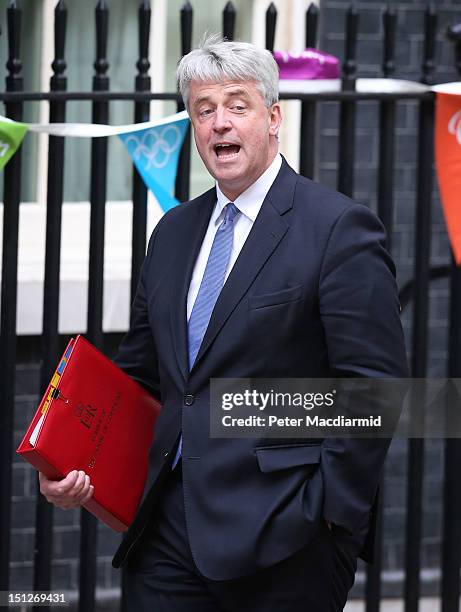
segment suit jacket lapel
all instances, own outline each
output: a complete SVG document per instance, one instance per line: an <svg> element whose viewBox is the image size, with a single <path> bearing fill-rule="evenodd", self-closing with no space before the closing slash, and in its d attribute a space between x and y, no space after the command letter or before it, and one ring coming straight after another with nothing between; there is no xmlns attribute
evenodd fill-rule
<svg viewBox="0 0 461 612"><path fill-rule="evenodd" d="M282 167L266 197L248 237L228 277L218 298L193 368L197 366L218 333L239 302L243 297L261 268L284 236L289 226L288 222L283 218L283 214L292 207L297 175L283 159Z"/></svg>
<svg viewBox="0 0 461 612"><path fill-rule="evenodd" d="M213 187L196 201L182 205L191 208L188 212L190 216L183 225L181 234L177 238L177 248L175 264L175 278L173 282L170 300L170 318L171 332L177 360L182 375L185 381L189 375L188 351L187 316L187 297L194 266L206 232L216 199L216 191Z"/></svg>

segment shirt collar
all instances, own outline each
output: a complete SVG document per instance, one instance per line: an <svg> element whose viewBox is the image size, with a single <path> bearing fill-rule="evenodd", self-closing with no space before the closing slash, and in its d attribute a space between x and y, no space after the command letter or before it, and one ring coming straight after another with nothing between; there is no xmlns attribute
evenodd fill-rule
<svg viewBox="0 0 461 612"><path fill-rule="evenodd" d="M234 203L242 213L246 216L254 223L264 200L276 177L282 165L282 157L278 152L270 165L262 175L239 196L235 199ZM229 200L221 191L218 184L216 184L217 198L217 202L212 217L212 221L216 224L220 223L224 207L229 203Z"/></svg>

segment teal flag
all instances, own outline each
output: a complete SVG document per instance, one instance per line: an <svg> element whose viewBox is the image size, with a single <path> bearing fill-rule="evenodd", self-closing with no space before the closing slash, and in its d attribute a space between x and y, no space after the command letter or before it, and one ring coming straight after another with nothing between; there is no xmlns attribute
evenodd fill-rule
<svg viewBox="0 0 461 612"><path fill-rule="evenodd" d="M163 211L167 211L180 203L174 198L173 193L176 177L178 160L181 149L189 124L189 117L183 117L141 130L120 134L119 136L131 157L146 186L152 191Z"/></svg>

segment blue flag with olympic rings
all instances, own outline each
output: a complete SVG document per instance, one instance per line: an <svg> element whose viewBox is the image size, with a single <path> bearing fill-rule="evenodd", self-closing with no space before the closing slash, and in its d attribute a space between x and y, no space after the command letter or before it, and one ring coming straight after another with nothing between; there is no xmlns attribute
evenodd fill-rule
<svg viewBox="0 0 461 612"><path fill-rule="evenodd" d="M189 124L189 119L186 111L166 118L145 129L119 134L120 138L125 146L145 184L153 193L164 213L178 204L178 200L173 196L173 192L176 178L179 156Z"/></svg>

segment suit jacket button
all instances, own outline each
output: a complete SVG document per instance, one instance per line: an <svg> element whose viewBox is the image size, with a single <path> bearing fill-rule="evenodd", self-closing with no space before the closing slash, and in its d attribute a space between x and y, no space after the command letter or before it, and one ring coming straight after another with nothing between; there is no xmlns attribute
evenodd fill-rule
<svg viewBox="0 0 461 612"><path fill-rule="evenodd" d="M194 403L195 399L195 398L193 395L189 394L185 396L184 401L184 402L186 406L190 406Z"/></svg>

